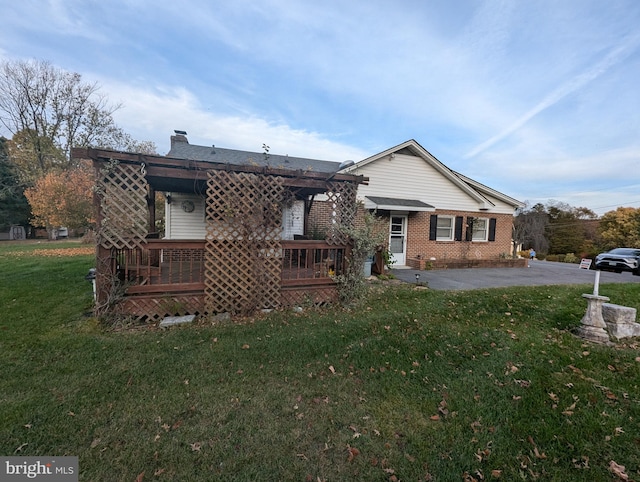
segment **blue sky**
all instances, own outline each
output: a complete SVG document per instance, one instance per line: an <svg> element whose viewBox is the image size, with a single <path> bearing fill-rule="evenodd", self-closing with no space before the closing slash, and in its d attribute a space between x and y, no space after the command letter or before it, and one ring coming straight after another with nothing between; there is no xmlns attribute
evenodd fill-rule
<svg viewBox="0 0 640 482"><path fill-rule="evenodd" d="M61 68L80 73L85 81L97 81L111 102L124 104L115 115L116 122L138 140L154 140L161 155L169 151L169 137L175 128L187 131L190 143L258 151L267 143L273 153L340 161L362 159L413 138L448 167L524 202L546 202L551 199L589 208L601 214L621 206L640 207L640 2L636 0L428 0L339 0L230 0L167 0L26 0L4 3L0 43L0 59L44 59Z"/></svg>

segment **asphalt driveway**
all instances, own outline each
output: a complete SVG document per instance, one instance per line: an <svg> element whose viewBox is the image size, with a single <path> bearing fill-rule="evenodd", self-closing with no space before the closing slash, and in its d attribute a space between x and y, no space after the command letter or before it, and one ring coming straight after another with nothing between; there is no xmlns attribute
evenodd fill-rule
<svg viewBox="0 0 640 482"><path fill-rule="evenodd" d="M594 284L596 271L580 269L577 264L532 260L529 268L484 268L435 270L391 269L392 274L401 280L410 283L416 283L416 274L420 275L419 281L428 283L429 288L439 290L466 290L496 287L556 285L567 284ZM600 279L600 284L611 283L640 283L640 276L634 276L630 273L621 273L601 272Z"/></svg>

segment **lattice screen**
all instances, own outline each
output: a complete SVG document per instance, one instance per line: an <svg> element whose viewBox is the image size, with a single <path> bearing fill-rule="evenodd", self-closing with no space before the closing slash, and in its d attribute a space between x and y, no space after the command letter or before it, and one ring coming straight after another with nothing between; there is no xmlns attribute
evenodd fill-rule
<svg viewBox="0 0 640 482"><path fill-rule="evenodd" d="M210 171L208 175L206 208L207 228L205 247L205 299L206 311L210 313L249 313L262 308L274 308L280 305L281 261L281 249L282 211L284 187L282 177L223 171Z"/></svg>
<svg viewBox="0 0 640 482"><path fill-rule="evenodd" d="M355 222L357 211L356 195L357 191L357 184L349 182L339 182L331 182L327 194L329 205L331 209L331 217L332 223L329 228L326 240L329 244L340 245L347 245L350 241L348 236L342 233L337 229L339 225L348 226L353 226Z"/></svg>
<svg viewBox="0 0 640 482"><path fill-rule="evenodd" d="M141 247L148 233L147 208L147 203L146 199L148 186L143 171L140 166L113 162L102 169L97 183L102 221L98 229L98 243L105 248L128 248Z"/></svg>

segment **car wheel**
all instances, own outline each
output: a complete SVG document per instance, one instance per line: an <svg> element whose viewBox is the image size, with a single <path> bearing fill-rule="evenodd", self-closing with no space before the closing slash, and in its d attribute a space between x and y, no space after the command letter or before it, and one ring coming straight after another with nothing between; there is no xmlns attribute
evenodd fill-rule
<svg viewBox="0 0 640 482"><path fill-rule="evenodd" d="M632 274L636 276L640 276L640 267L632 271Z"/></svg>

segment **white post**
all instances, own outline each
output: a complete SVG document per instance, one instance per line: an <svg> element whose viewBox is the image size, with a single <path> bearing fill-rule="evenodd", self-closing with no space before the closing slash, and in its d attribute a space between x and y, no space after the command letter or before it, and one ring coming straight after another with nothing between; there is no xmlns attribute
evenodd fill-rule
<svg viewBox="0 0 640 482"><path fill-rule="evenodd" d="M600 274L600 270L596 270L594 285L594 289L593 294L595 296L599 296L599 286Z"/></svg>

